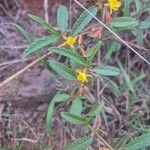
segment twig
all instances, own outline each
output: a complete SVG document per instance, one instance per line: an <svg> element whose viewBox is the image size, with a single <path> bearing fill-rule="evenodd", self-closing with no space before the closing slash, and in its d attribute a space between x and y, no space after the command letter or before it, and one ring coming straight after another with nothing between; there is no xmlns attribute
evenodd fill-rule
<svg viewBox="0 0 150 150"><path fill-rule="evenodd" d="M23 122L27 127L28 127L35 137L38 142L38 137L33 130L24 119Z"/></svg>
<svg viewBox="0 0 150 150"><path fill-rule="evenodd" d="M94 131L92 127L89 125L88 126L91 131L92 131L92 135L93 133L106 145L110 150L114 150L107 142L107 140L106 142L104 138L103 140L103 136L102 138L98 133Z"/></svg>
<svg viewBox="0 0 150 150"><path fill-rule="evenodd" d="M8 12L7 11L1 3L0 6L0 7L4 12L5 13L12 19L16 21L16 18L14 17Z"/></svg>
<svg viewBox="0 0 150 150"><path fill-rule="evenodd" d="M27 138L17 138L12 140L17 141L25 141L33 143L37 143L39 141Z"/></svg>
<svg viewBox="0 0 150 150"><path fill-rule="evenodd" d="M49 21L48 10L48 0L44 0L44 8L45 16L45 20L48 24Z"/></svg>
<svg viewBox="0 0 150 150"><path fill-rule="evenodd" d="M26 66L22 69L17 72L2 82L0 84L0 89L2 87L15 78L20 75L33 66L39 62L43 59L47 57L52 53L50 52L48 52L48 53L38 58ZM61 47L64 45L62 44L61 44L57 47Z"/></svg>
<svg viewBox="0 0 150 150"><path fill-rule="evenodd" d="M29 57L31 58L22 59L18 59L14 60L1 63L0 66L1 67L6 65L10 65L18 63L23 62L30 60L31 60L35 57Z"/></svg>
<svg viewBox="0 0 150 150"><path fill-rule="evenodd" d="M22 69L17 72L2 82L0 84L0 89L2 87L15 78L20 75L24 72L30 68L34 65L41 61L41 60L45 58L51 54L51 52L48 52L48 53L35 60L26 66Z"/></svg>
<svg viewBox="0 0 150 150"><path fill-rule="evenodd" d="M23 49L27 47L27 45L15 46L17 45L0 45L0 48L3 49Z"/></svg>
<svg viewBox="0 0 150 150"><path fill-rule="evenodd" d="M72 0L70 0L69 3L69 8L70 6L69 11L70 9L69 14L69 20L70 20L69 24L69 28L71 31L72 25L72 10L71 12L72 8Z"/></svg>

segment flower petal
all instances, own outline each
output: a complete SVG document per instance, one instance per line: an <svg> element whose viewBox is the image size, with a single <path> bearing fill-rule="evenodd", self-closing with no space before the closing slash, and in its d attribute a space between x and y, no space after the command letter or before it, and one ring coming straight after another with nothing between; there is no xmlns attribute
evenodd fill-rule
<svg viewBox="0 0 150 150"><path fill-rule="evenodd" d="M121 2L119 1L117 1L115 7L118 8L121 6Z"/></svg>

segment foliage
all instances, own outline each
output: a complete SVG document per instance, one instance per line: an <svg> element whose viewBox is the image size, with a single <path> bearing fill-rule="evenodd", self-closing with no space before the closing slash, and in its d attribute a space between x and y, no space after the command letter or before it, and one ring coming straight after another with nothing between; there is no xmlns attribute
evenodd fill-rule
<svg viewBox="0 0 150 150"><path fill-rule="evenodd" d="M68 27L68 14L67 7L62 5L58 8L57 15L57 23L59 28L62 32L66 32L66 31Z"/></svg>
<svg viewBox="0 0 150 150"><path fill-rule="evenodd" d="M41 18L30 14L29 17L41 25L49 31L50 31L50 35L39 38L34 38L29 34L19 25L15 25L27 40L30 45L23 51L23 57L27 57L30 53L41 55L44 47L48 47L48 51L50 51L53 56L59 56L56 61L55 57L46 60L46 68L51 68L51 74L55 77L54 79L62 83L66 82L67 88L59 91L50 101L46 118L46 133L53 132L52 128L53 116L55 105L63 106L63 111L60 112L60 117L72 124L82 126L85 131L86 136L80 139L76 140L70 144L64 146L63 150L84 150L90 146L95 139L99 140L110 149L113 149L109 143L98 132L99 128L94 132L96 124L104 127L105 126L108 131L109 126L108 124L109 118L108 120L109 112L113 116L117 114L120 117L120 111L122 111L122 107L126 107L123 113L127 115L127 119L131 120L128 116L132 107L136 103L137 93L136 88L139 83L145 76L144 74L136 76L130 71L118 60L114 64L113 55L121 49L122 45L116 40L111 37L111 41L106 38L109 34L103 27L96 28L96 33L92 30L93 28L95 32L95 28L91 26L91 30L89 29L88 33L84 32L85 27L93 20L93 16L86 11L82 12L80 16L78 17L71 30L68 29L69 17L69 13L67 7L63 5L59 5L57 13L57 25L58 29L52 25L46 22ZM137 43L139 43L142 35L144 34L144 30L150 28L149 20L147 20L140 22L138 17L130 16L130 4L133 2L125 1L122 10L123 16L114 15L119 9L119 4L115 10L115 8L111 9L109 4L114 0L106 2L99 0L97 4L88 8L88 9L94 16L98 17L114 31L118 33L121 32L127 32L135 36ZM123 136L123 139L112 145L118 149L123 147L128 150L134 150L144 148L149 146L150 137L149 133L133 139L131 142L127 143L129 136ZM117 105L120 99L121 101L121 95L124 90L128 95L128 102L125 106ZM134 2L138 14L142 9L142 5L139 0ZM92 42L92 46L85 46L83 42L86 42L85 36L88 36ZM106 99L104 95L102 101L99 93L106 88L108 89ZM101 56L101 51L106 51L104 56ZM98 86L102 85L103 89L100 91ZM97 93L95 88L97 85ZM119 118L119 121L124 119ZM115 64L115 66L111 65Z"/></svg>
<svg viewBox="0 0 150 150"><path fill-rule="evenodd" d="M72 35L75 36L81 32L82 30L92 19L93 18L88 12L84 11L79 17L78 19L75 23L72 28ZM93 6L94 7L90 7L88 10L94 15L98 14L97 13L97 8Z"/></svg>
<svg viewBox="0 0 150 150"><path fill-rule="evenodd" d="M93 139L91 136L87 136L89 137L84 137L75 141L70 144L66 145L63 149L64 150L78 150L76 149L80 150L84 150L92 143Z"/></svg>
<svg viewBox="0 0 150 150"><path fill-rule="evenodd" d="M146 133L132 140L126 145L125 149L130 150L134 150L143 149L144 147L144 149L150 146L150 133Z"/></svg>

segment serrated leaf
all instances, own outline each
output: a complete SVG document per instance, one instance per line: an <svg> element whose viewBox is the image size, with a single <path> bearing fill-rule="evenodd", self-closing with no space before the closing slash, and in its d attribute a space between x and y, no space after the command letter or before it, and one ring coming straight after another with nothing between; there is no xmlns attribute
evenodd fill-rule
<svg viewBox="0 0 150 150"><path fill-rule="evenodd" d="M57 41L58 39L58 37L54 35L51 36L43 37L36 40L31 44L27 47L23 53L23 57L26 57L30 54L48 45Z"/></svg>
<svg viewBox="0 0 150 150"><path fill-rule="evenodd" d="M78 69L83 68L83 65L82 65L71 59L70 60L70 65L73 70L77 70Z"/></svg>
<svg viewBox="0 0 150 150"><path fill-rule="evenodd" d="M65 32L67 30L68 24L68 11L66 6L62 5L61 4L57 11L57 22L58 26L62 32Z"/></svg>
<svg viewBox="0 0 150 150"><path fill-rule="evenodd" d="M52 122L54 109L55 103L55 99L57 95L58 94L60 93L57 93L51 100L49 105L46 117L46 131L49 132L51 131Z"/></svg>
<svg viewBox="0 0 150 150"><path fill-rule="evenodd" d="M88 137L84 137L77 140L69 144L62 148L64 149L61 150L83 150L87 149L89 145L91 145L93 141L93 137L89 136Z"/></svg>
<svg viewBox="0 0 150 150"><path fill-rule="evenodd" d="M50 31L52 32L50 33L53 33L55 35L59 35L60 33L50 24L45 21L41 18L30 14L28 14L29 17L35 21L40 24L45 28Z"/></svg>
<svg viewBox="0 0 150 150"><path fill-rule="evenodd" d="M55 102L65 102L69 100L70 96L68 94L62 93L63 94L58 94L55 99Z"/></svg>
<svg viewBox="0 0 150 150"><path fill-rule="evenodd" d="M61 112L61 116L66 120L73 124L80 125L85 125L89 123L89 119L86 118L81 116L76 115L72 113L66 112Z"/></svg>
<svg viewBox="0 0 150 150"><path fill-rule="evenodd" d="M94 68L93 71L99 75L110 76L116 76L120 74L120 70L118 68L111 66L104 66L100 65L100 66Z"/></svg>
<svg viewBox="0 0 150 150"><path fill-rule="evenodd" d="M131 28L132 26L132 28L137 26L138 25L138 21L136 19L129 17L118 17L114 18L110 23L111 28L112 27L119 28Z"/></svg>
<svg viewBox="0 0 150 150"><path fill-rule="evenodd" d="M37 40L37 39L32 38L32 36L24 29L20 26L16 24L11 23L13 24L12 25L16 26L21 33L27 40L29 44L30 44ZM48 63L46 59L41 60L42 64L43 62L44 67L45 67L52 72L51 68L50 68ZM38 57L40 57L44 54L40 51L36 51L37 58Z"/></svg>
<svg viewBox="0 0 150 150"><path fill-rule="evenodd" d="M87 57L89 63L91 63L93 60L98 51L102 45L102 41L97 42L93 47L92 47L88 50Z"/></svg>
<svg viewBox="0 0 150 150"><path fill-rule="evenodd" d="M65 65L61 63L54 60L51 60L50 62L50 66L60 75L66 79L71 80L75 80L76 79L75 74L75 72L71 69L69 68Z"/></svg>
<svg viewBox="0 0 150 150"><path fill-rule="evenodd" d="M93 17L90 15L92 14L90 14L86 11L84 11L79 17L75 23L72 28L72 35L75 36L80 32L81 32L82 28L83 30L85 26L91 21ZM95 16L97 13L98 9L95 7L93 6L87 9Z"/></svg>
<svg viewBox="0 0 150 150"><path fill-rule="evenodd" d="M150 146L150 133L146 133L134 139L126 145L125 149L128 150L137 150L148 147Z"/></svg>
<svg viewBox="0 0 150 150"><path fill-rule="evenodd" d="M14 25L16 28L17 26L17 28L25 38L26 38L30 45L34 40L28 32L23 28L19 25L15 24L11 24Z"/></svg>
<svg viewBox="0 0 150 150"><path fill-rule="evenodd" d="M122 16L128 16L129 15L130 5L131 2L127 0L124 1L124 6L123 11L124 15Z"/></svg>
<svg viewBox="0 0 150 150"><path fill-rule="evenodd" d="M80 117L82 110L82 102L81 97L76 97L72 102L71 108L70 109L70 113L74 113L75 115L79 115Z"/></svg>
<svg viewBox="0 0 150 150"><path fill-rule="evenodd" d="M93 108L89 111L88 116L94 116L98 114L99 113L104 110L104 104L105 104L103 100L102 100L100 104L95 108Z"/></svg>
<svg viewBox="0 0 150 150"><path fill-rule="evenodd" d="M86 60L81 56L77 53L69 49L62 48L56 47L51 47L48 49L52 52L56 52L55 53L68 57L73 60L77 62L82 65L86 65Z"/></svg>
<svg viewBox="0 0 150 150"><path fill-rule="evenodd" d="M144 21L139 23L138 28L138 29L142 30L145 29L149 29L150 27L150 19L149 21L148 19Z"/></svg>

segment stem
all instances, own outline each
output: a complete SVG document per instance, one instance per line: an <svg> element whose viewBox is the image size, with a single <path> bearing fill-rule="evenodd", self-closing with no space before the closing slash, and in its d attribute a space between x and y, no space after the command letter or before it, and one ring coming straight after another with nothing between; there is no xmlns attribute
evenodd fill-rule
<svg viewBox="0 0 150 150"><path fill-rule="evenodd" d="M41 62L45 68L47 68L49 71L50 73L52 70L52 69L49 64L46 58L45 58L41 60ZM37 57L39 58L43 56L42 52L40 51L39 50L36 54Z"/></svg>
<svg viewBox="0 0 150 150"><path fill-rule="evenodd" d="M88 125L89 129L94 133L95 133L96 136L107 146L110 150L114 150L110 145L104 138L103 140L103 136L102 138L97 132L94 132L94 131L90 125Z"/></svg>
<svg viewBox="0 0 150 150"><path fill-rule="evenodd" d="M23 73L34 65L41 61L41 60L45 58L51 54L51 52L48 52L48 53L37 59L32 62L17 72L11 76L7 78L7 79L0 83L0 88L7 84L9 82Z"/></svg>

